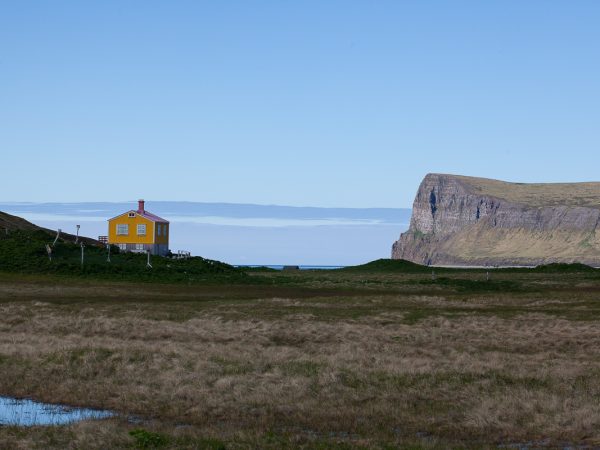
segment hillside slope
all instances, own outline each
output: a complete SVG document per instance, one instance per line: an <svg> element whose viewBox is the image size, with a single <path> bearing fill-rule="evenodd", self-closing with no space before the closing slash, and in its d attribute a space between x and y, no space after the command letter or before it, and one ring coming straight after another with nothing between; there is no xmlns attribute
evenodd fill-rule
<svg viewBox="0 0 600 450"><path fill-rule="evenodd" d="M0 211L0 231L9 230L7 231L24 230L33 231L41 229L41 228L33 224L22 218L5 213Z"/></svg>
<svg viewBox="0 0 600 450"><path fill-rule="evenodd" d="M15 231L24 231L28 232L43 231L54 237L56 234L56 230L52 230L40 227L20 217L8 214L0 211L0 234ZM61 241L68 242L75 242L77 236L67 233L61 232L60 237ZM83 242L87 245L102 245L97 240L90 238L80 236L78 241Z"/></svg>
<svg viewBox="0 0 600 450"><path fill-rule="evenodd" d="M62 276L81 277L108 280L119 280L167 283L230 283L234 282L257 283L262 281L252 279L242 270L221 262L198 257L177 260L165 257L153 256L149 267L147 255L127 252L121 253L117 247L111 245L110 258L106 246L90 238L78 238L85 243L83 251L79 244L74 244L75 236L63 233L52 247L52 258L48 256L46 245L53 244L57 232L39 227L21 218L0 212L0 272L5 273L32 274L58 274ZM82 262L82 252L85 258Z"/></svg>
<svg viewBox="0 0 600 450"><path fill-rule="evenodd" d="M414 202L410 227L392 247L392 259L404 259L422 264L441 265L473 265L482 266L531 265L578 262L596 266L600 265L600 236L597 232L600 221L600 183L546 184L526 184L442 174L428 174L421 184Z"/></svg>

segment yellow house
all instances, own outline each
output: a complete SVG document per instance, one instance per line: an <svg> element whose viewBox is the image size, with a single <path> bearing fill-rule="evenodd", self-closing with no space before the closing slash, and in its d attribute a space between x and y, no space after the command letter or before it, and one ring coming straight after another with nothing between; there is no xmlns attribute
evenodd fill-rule
<svg viewBox="0 0 600 450"><path fill-rule="evenodd" d="M145 252L150 251L151 254L165 256L169 250L169 231L170 226L168 221L145 210L145 204L144 200L139 200L137 210L131 210L108 220L108 243L118 246L122 251L141 252Z"/></svg>

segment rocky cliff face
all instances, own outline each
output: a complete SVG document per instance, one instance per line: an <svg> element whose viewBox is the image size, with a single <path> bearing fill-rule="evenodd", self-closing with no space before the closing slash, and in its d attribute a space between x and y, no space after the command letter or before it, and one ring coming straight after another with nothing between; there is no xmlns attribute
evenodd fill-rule
<svg viewBox="0 0 600 450"><path fill-rule="evenodd" d="M470 265L485 266L534 265L558 262L580 262L592 265L600 265L600 235L597 231L600 223L600 183L552 184L520 184L451 175L429 174L422 182L413 205L413 213L409 230L392 246L392 259L404 259L422 264L441 265Z"/></svg>

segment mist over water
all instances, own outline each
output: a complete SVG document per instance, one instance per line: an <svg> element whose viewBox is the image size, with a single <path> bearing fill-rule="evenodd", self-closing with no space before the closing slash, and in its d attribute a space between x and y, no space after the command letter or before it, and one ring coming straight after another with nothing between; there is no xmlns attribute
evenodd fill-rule
<svg viewBox="0 0 600 450"><path fill-rule="evenodd" d="M174 251L187 250L193 254L234 264L278 265L283 264L310 265L352 265L389 257L392 243L397 239L400 233L408 228L411 210L403 208L319 208L217 203L161 202L146 201L146 208L171 222L170 248ZM76 224L81 224L81 235L95 237L107 234L107 219L137 207L137 202L119 203L8 203L0 204L1 211L20 216L38 225L53 229L60 228L67 232L74 233Z"/></svg>

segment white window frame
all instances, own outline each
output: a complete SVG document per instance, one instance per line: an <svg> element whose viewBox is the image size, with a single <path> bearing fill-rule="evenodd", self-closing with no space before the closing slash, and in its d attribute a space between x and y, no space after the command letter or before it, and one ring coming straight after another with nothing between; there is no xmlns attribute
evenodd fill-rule
<svg viewBox="0 0 600 450"><path fill-rule="evenodd" d="M129 218L134 218L136 214L134 213L136 212L129 212L128 215Z"/></svg>
<svg viewBox="0 0 600 450"><path fill-rule="evenodd" d="M146 236L147 231L147 227L146 224L137 224L137 235L140 236Z"/></svg>
<svg viewBox="0 0 600 450"><path fill-rule="evenodd" d="M141 243L136 243L135 245L135 249L138 251L146 250L145 249L145 245Z"/></svg>
<svg viewBox="0 0 600 450"><path fill-rule="evenodd" d="M128 224L116 224L116 234L118 235L122 235L126 236L129 234L128 231Z"/></svg>
<svg viewBox="0 0 600 450"><path fill-rule="evenodd" d="M125 243L119 243L118 246L120 250L127 250L127 244Z"/></svg>

